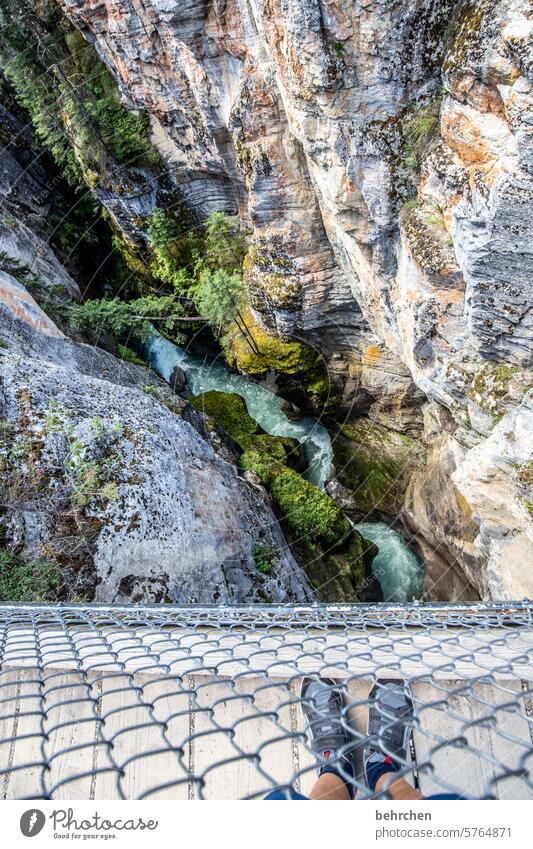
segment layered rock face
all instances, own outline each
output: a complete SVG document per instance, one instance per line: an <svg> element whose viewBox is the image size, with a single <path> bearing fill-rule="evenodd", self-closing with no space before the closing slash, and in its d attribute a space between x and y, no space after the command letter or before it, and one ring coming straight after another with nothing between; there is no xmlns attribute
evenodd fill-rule
<svg viewBox="0 0 533 849"><path fill-rule="evenodd" d="M218 433L207 428L205 418L144 368L126 364L103 351L67 340L18 282L3 273L0 280L0 465L2 469L3 539L27 557L44 557L61 567L65 599L111 602L262 602L306 601L315 597L304 572L292 556L262 488L251 485L236 473L236 458ZM258 550L268 550L276 565L268 575L259 572L253 554Z"/></svg>
<svg viewBox="0 0 533 849"><path fill-rule="evenodd" d="M0 212L0 255L8 257L10 262L24 268L50 286L60 290L76 300L82 299L79 287L63 264L59 261L48 243L49 232L46 227L46 221L54 188L40 160L41 150L36 145L32 131L0 104L0 131L4 139L16 138L18 144L14 146L3 144L0 150L0 196L2 200L2 208Z"/></svg>
<svg viewBox="0 0 533 849"><path fill-rule="evenodd" d="M531 9L527 0L375 0L189 0L58 0L64 12L94 46L119 83L127 105L149 112L153 141L166 164L164 180L187 207L203 216L215 209L242 215L254 232L245 266L253 320L287 339L300 338L323 354L335 384L342 390L342 410L365 415L377 426L424 439L428 461L410 476L402 512L404 522L415 535L428 565L428 598L506 597L533 592L533 577L521 567L531 535L530 459L522 435L531 415L527 400L530 377L533 183L531 149ZM98 180L93 188L126 237L139 244L144 239L143 224L159 197L163 181L149 169L138 169L109 188Z"/></svg>

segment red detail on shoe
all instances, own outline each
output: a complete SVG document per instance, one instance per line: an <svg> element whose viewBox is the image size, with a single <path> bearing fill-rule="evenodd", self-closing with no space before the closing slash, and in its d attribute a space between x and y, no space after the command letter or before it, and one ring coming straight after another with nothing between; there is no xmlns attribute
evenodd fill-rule
<svg viewBox="0 0 533 849"><path fill-rule="evenodd" d="M391 766L393 763L391 756L386 756L384 759L383 763L388 766Z"/></svg>
<svg viewBox="0 0 533 849"><path fill-rule="evenodd" d="M323 754L324 759L327 760L329 759L330 752L329 751L325 751Z"/></svg>

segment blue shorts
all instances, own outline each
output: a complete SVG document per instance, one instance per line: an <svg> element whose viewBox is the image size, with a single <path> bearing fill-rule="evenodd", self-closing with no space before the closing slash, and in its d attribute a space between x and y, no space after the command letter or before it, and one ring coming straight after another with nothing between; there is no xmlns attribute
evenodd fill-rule
<svg viewBox="0 0 533 849"><path fill-rule="evenodd" d="M274 790L263 798L266 800L309 800L307 796L302 795L291 788L286 791L282 790ZM464 797L454 794L435 794L424 798L428 800L460 800Z"/></svg>

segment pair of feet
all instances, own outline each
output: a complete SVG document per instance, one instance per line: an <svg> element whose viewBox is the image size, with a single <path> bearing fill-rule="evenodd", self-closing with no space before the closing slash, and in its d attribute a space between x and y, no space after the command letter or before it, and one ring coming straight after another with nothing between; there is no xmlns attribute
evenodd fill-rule
<svg viewBox="0 0 533 849"><path fill-rule="evenodd" d="M309 727L312 751L317 755L319 775L334 773L345 782L350 798L354 797L356 771L353 757L356 740L347 722L345 701L342 691L334 680L325 678L304 678L301 690L302 708ZM412 729L413 706L406 683L400 681L383 680L374 685L368 699L368 727L363 753L364 775L367 786L374 793L378 781L384 775L399 771L407 758L407 750Z"/></svg>

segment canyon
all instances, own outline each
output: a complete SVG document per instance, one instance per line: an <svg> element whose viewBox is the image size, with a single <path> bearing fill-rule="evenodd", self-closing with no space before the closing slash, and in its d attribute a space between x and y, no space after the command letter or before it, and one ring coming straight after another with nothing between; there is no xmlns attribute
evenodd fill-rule
<svg viewBox="0 0 533 849"><path fill-rule="evenodd" d="M88 78L99 61L111 76L127 114L146 116L146 153L128 158L98 140L95 114L86 122L94 136L84 143L68 108L59 119L81 181L101 209L128 263L141 277L152 247L149 234L154 208L170 210L183 231L198 229L213 212L240 218L248 240L243 265L248 328L260 351L234 338L225 353L229 367L278 393L295 410L318 419L331 435L333 469L323 496L356 521L379 518L400 532L424 563L426 600L514 599L532 596L533 497L531 355L533 255L532 62L533 13L527 0L374 0L60 0L56 3L24 0L25 25L41 47L53 87L69 94L60 66L88 45L97 58L77 69ZM82 301L91 285L72 263L62 261L50 237L49 208L58 189L42 164L39 139L9 105L3 111L0 243L2 255L2 419L28 429L40 443L37 456L15 461L6 439L7 463L32 476L57 450L58 433L49 424L51 402L61 404L64 466L68 417L89 458L117 443L118 498L83 506L82 526L91 544L72 561L96 573L95 600L214 601L365 600L361 582L370 578L371 550L356 530L342 538L338 552L321 543L318 573L302 567L293 528L279 526L277 509L254 472L239 470L239 449L211 419L139 365L126 364L72 331L46 307ZM39 492L31 491L1 518L8 544L29 554L74 531L50 526ZM17 96L17 80L9 75L21 47L3 42L1 52L7 80ZM256 546L279 553L275 570L254 568ZM40 289L25 286L20 267L39 277ZM13 23L11 2L2 0L3 25ZM135 454L141 471L130 469Z"/></svg>

